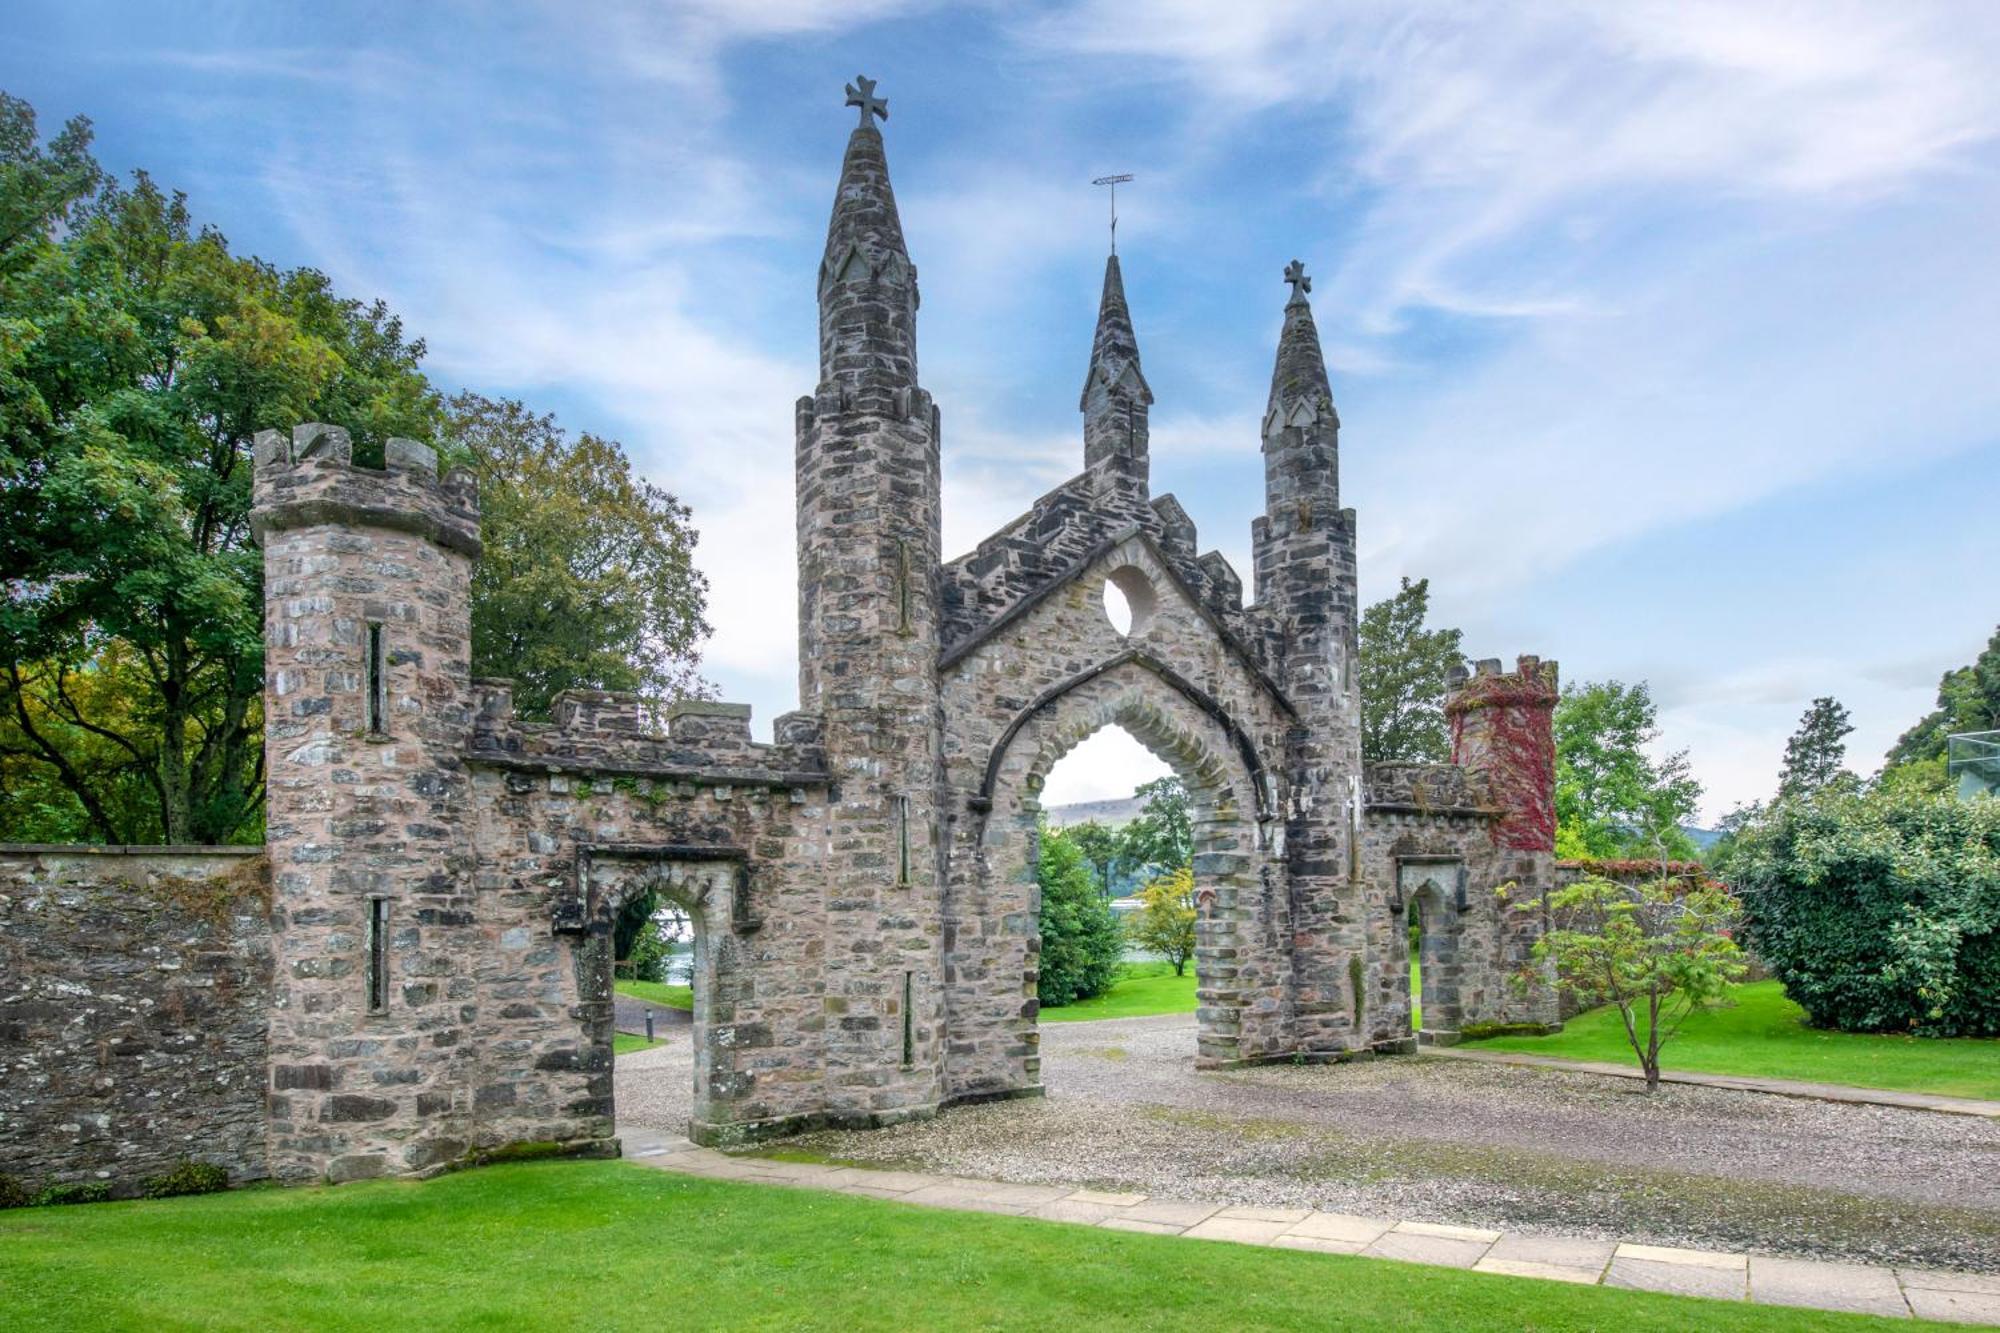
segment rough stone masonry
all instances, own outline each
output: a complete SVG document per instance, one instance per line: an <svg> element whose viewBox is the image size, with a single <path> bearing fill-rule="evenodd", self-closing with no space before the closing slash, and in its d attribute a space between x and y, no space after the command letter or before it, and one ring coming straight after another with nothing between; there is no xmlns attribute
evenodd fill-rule
<svg viewBox="0 0 2000 1333"><path fill-rule="evenodd" d="M390 440L383 470L356 466L346 431L319 423L257 437L254 522L266 563L269 936L246 926L236 1006L254 1001L263 1043L184 1052L183 1072L262 1067L262 1156L232 1145L231 1166L294 1181L424 1173L507 1152L613 1152L611 925L623 903L655 886L686 908L696 929L694 1138L724 1144L814 1127L883 1125L967 1101L1039 1095L1035 828L1041 782L1061 756L1100 727L1122 725L1181 775L1196 813L1200 1065L1340 1057L1412 1047L1406 922L1421 903L1428 1036L1447 1041L1466 1023L1556 1019L1547 985L1512 986L1543 923L1494 894L1510 881L1529 899L1552 882L1552 663L1479 663L1450 703L1457 764L1361 767L1354 508L1341 506L1336 414L1301 267L1294 263L1262 433L1266 505L1253 524L1253 597L1172 497L1150 493L1147 381L1116 255L1109 258L1081 396L1084 469L968 554L945 561L940 543L941 416L917 372L918 274L904 240L870 88L862 87L817 276L821 376L795 407L800 706L755 743L744 706L684 703L654 726L633 696L568 691L545 724L515 718L507 682L470 678L469 587L481 540L476 486L420 443ZM111 1136L144 1137L131 1109L168 1072L105 1046L97 1082L48 1078L16 1095L21 1068L83 1058L51 1026L108 936L68 930L46 868L10 866L0 894L10 945L0 991L0 1169L45 1177L84 1169L80 1118ZM142 898L70 876L64 891L125 920ZM1134 613L1122 632L1103 611L1109 582ZM121 926L108 948L155 947Z"/></svg>

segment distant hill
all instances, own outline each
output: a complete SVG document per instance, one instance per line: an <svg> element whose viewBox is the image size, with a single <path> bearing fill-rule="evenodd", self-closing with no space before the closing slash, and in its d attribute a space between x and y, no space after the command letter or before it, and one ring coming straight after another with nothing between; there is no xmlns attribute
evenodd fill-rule
<svg viewBox="0 0 2000 1333"><path fill-rule="evenodd" d="M1680 830L1693 841L1699 851L1705 852L1723 837L1721 830L1705 829L1687 825L1681 825Z"/></svg>
<svg viewBox="0 0 2000 1333"><path fill-rule="evenodd" d="M1140 814L1144 803L1142 799L1134 796L1046 807L1044 813L1047 822L1051 827L1062 828L1093 821L1110 827L1118 827L1130 822Z"/></svg>

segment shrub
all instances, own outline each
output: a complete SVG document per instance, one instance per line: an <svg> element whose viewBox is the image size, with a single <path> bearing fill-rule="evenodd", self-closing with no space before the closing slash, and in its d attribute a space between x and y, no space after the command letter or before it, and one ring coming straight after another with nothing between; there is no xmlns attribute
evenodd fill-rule
<svg viewBox="0 0 2000 1333"><path fill-rule="evenodd" d="M1964 800L1891 790L1781 805L1745 834L1730 869L1746 909L1750 943L1815 1026L1862 1032L1907 1032L1927 1036L2000 1036L2000 799Z"/></svg>
<svg viewBox="0 0 2000 1333"><path fill-rule="evenodd" d="M1043 829L1036 873L1041 890L1038 999L1044 1007L1056 1007L1101 993L1111 985L1122 949L1121 930L1108 904L1097 891L1096 881L1079 848L1059 831Z"/></svg>
<svg viewBox="0 0 2000 1333"><path fill-rule="evenodd" d="M49 1185L33 1196L32 1204L36 1207L72 1204L98 1203L109 1200L111 1185L104 1181L88 1181Z"/></svg>
<svg viewBox="0 0 2000 1333"><path fill-rule="evenodd" d="M146 1179L141 1186L145 1197L154 1199L213 1193L228 1189L228 1170L218 1165L183 1159L164 1174Z"/></svg>
<svg viewBox="0 0 2000 1333"><path fill-rule="evenodd" d="M27 1206L30 1202L30 1197L26 1189L16 1177L0 1174L0 1210Z"/></svg>

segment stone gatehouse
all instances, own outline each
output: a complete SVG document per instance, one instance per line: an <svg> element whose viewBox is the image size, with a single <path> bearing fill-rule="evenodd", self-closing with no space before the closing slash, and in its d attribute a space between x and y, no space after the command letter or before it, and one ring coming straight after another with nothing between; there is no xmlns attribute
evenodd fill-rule
<svg viewBox="0 0 2000 1333"><path fill-rule="evenodd" d="M800 706L753 742L747 707L699 702L648 718L634 697L571 690L546 724L516 719L507 682L470 678L469 587L481 540L476 488L419 443L391 441L382 471L357 466L340 427L314 424L257 438L254 517L266 575L268 837L254 913L155 924L231 986L229 1041L198 1033L172 1051L106 1036L139 1004L156 1030L174 1027L161 997L190 984L180 967L110 967L75 922L117 918L119 948L146 948L135 896L77 849L8 848L0 873L0 1171L114 1173L127 1154L200 1144L187 1119L134 1120L165 1080L202 1091L198 1112L263 1129L226 1154L237 1174L303 1179L422 1173L503 1150L614 1151L610 924L632 895L657 886L687 910L696 930L694 1137L728 1143L822 1125L882 1125L964 1102L1039 1095L1035 831L1040 783L1063 754L1104 725L1124 726L1188 784L1196 836L1200 1066L1410 1050L1407 913L1421 903L1428 1025L1440 1041L1473 1022L1555 1020L1549 988L1517 985L1541 922L1494 894L1511 881L1529 898L1552 882L1552 663L1482 664L1454 683L1454 764L1361 766L1354 512L1339 495L1337 419L1302 271L1294 264L1262 435L1266 505L1253 524L1253 596L1170 495L1151 494L1146 381L1116 255L1109 259L1082 391L1083 469L970 553L947 560L939 542L942 418L917 373L918 283L868 105L846 148L819 273L820 379L795 410ZM1102 610L1108 581L1134 610L1123 633Z"/></svg>

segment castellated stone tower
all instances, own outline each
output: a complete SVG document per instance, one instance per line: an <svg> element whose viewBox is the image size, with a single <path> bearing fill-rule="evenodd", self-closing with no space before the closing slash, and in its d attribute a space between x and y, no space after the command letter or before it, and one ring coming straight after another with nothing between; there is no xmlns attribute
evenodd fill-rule
<svg viewBox="0 0 2000 1333"><path fill-rule="evenodd" d="M1360 824L1360 756L1355 511L1340 506L1338 439L1339 428L1302 266L1295 261L1285 275L1294 287L1287 305L1262 430L1267 508L1252 524L1256 606L1264 614L1270 659L1301 719L1290 753L1294 782L1287 824L1287 852L1293 899L1298 1039L1307 1050L1325 1050L1353 1044L1357 1005L1354 961L1362 955L1361 884L1354 840Z"/></svg>
<svg viewBox="0 0 2000 1333"><path fill-rule="evenodd" d="M1489 830L1493 863L1491 882L1513 886L1496 911L1487 956L1471 955L1465 962L1490 968L1490 983L1467 1007L1503 1021L1556 1025L1560 1016L1554 987L1532 963L1533 946L1548 925L1546 912L1523 910L1518 904L1544 898L1557 887L1554 847L1556 830L1553 712L1560 697L1558 663L1521 654L1512 673L1502 671L1499 659L1485 659L1450 672L1446 713L1451 732L1453 762L1485 789L1487 805L1498 813ZM1509 979L1538 977L1525 988Z"/></svg>
<svg viewBox="0 0 2000 1333"><path fill-rule="evenodd" d="M934 1109L941 1097L941 836L938 570L940 558L939 418L930 396L918 382L916 346L917 274L905 246L880 134L866 105L847 145L819 274L820 380L796 408L797 539L800 609L800 707L821 716L831 780L827 833L824 1039L829 1119L877 1123Z"/></svg>
<svg viewBox="0 0 2000 1333"><path fill-rule="evenodd" d="M1492 838L1497 845L1525 854L1553 854L1555 834L1553 711L1560 697L1557 663L1522 654L1513 672L1501 672L1499 659L1483 659L1470 668L1456 667L1447 679L1451 692L1445 709L1451 729L1453 761L1472 774L1483 775L1501 815Z"/></svg>
<svg viewBox="0 0 2000 1333"><path fill-rule="evenodd" d="M460 1030L481 952L472 936L472 821L464 754L469 733L469 577L480 550L477 497L468 473L439 479L430 447L391 439L383 472L353 467L349 435L335 426L303 425L290 435L265 431L256 438L253 524L266 553L267 836L274 881L275 990L270 1018L269 1146L273 1173L281 1178L348 1177L425 1169L459 1099ZM380 1150L384 1125L403 1126L394 1156Z"/></svg>

